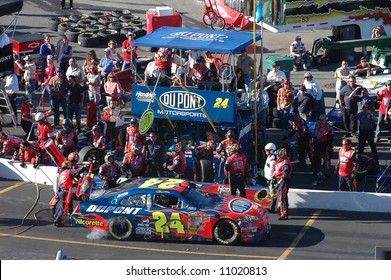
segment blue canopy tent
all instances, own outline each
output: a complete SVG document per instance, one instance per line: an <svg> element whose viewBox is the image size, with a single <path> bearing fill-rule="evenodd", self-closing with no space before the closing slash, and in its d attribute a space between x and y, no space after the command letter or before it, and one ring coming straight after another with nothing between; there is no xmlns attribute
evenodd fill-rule
<svg viewBox="0 0 391 280"><path fill-rule="evenodd" d="M253 33L229 30L217 30L192 28L170 27L162 27L149 34L134 40L132 44L135 46L162 48L170 48L186 50L196 50L230 54L235 54L239 53L241 49L245 48L253 43ZM256 39L257 41L261 39L261 35L256 35Z"/></svg>

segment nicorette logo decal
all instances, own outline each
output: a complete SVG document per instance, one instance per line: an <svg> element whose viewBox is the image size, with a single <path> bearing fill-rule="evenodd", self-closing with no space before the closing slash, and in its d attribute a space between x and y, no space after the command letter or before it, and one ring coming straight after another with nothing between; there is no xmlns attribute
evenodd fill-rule
<svg viewBox="0 0 391 280"><path fill-rule="evenodd" d="M206 100L200 95L193 93L192 94L192 95L185 91L170 91L172 92L167 92L161 95L159 99L160 101L163 105L172 109L179 110L187 110L185 111L193 110L197 110L201 108L199 107L204 107L206 103Z"/></svg>

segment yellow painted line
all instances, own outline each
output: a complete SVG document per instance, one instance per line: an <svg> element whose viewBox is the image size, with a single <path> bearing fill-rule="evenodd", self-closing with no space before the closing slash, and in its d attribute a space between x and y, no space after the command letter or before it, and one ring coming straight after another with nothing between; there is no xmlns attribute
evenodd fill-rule
<svg viewBox="0 0 391 280"><path fill-rule="evenodd" d="M21 181L23 182L14 183L16 184L12 185L5 189L1 191L0 190L0 195L12 190L13 189L21 186L22 185L23 185L27 182Z"/></svg>
<svg viewBox="0 0 391 280"><path fill-rule="evenodd" d="M58 239L44 238L28 236L14 235L4 234L0 234L0 237L10 237L17 238L34 240L52 242L63 243L75 245L79 245L99 247L113 248L131 250L142 251L146 251L166 253L186 254L195 255L215 256L222 257L249 258L247 259L278 259L274 256L256 256L252 255L230 254L217 253L199 252L189 251L171 250L152 248L147 248L131 246L127 246L106 244L100 244L88 242L84 242L65 240Z"/></svg>
<svg viewBox="0 0 391 280"><path fill-rule="evenodd" d="M321 211L319 210L317 210L311 217L307 222L303 228L290 245L279 258L279 259L283 260L287 258L288 256L295 248L305 234L310 228L316 220L319 215L320 215Z"/></svg>

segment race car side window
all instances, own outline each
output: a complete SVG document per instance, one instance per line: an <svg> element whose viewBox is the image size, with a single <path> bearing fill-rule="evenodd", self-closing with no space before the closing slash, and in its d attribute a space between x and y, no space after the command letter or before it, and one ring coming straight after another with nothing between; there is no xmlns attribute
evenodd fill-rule
<svg viewBox="0 0 391 280"><path fill-rule="evenodd" d="M135 194L121 200L120 203L121 206L125 206L136 207L144 208L146 205L146 194Z"/></svg>
<svg viewBox="0 0 391 280"><path fill-rule="evenodd" d="M178 206L178 197L168 194L155 194L154 199L154 206L156 206L160 208L177 208Z"/></svg>

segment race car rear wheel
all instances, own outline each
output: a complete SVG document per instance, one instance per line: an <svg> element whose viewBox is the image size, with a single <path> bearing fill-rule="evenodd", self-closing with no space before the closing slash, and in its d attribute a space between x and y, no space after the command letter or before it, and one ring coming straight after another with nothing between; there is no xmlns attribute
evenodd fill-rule
<svg viewBox="0 0 391 280"><path fill-rule="evenodd" d="M134 234L134 227L131 221L128 219L124 217L116 217L110 221L109 224L109 232L115 239L120 240L128 240L132 238Z"/></svg>
<svg viewBox="0 0 391 280"><path fill-rule="evenodd" d="M239 240L240 236L240 232L239 227L234 221L225 219L226 220L220 220L216 225L214 229L213 234L214 237L217 242L223 245L231 245L235 243Z"/></svg>

